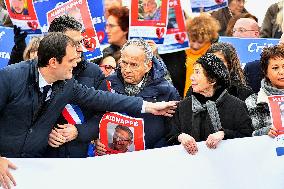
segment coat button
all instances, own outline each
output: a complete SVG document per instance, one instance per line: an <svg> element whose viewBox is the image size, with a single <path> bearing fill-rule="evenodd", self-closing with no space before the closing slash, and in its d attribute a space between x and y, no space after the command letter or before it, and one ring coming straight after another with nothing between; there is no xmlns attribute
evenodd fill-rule
<svg viewBox="0 0 284 189"><path fill-rule="evenodd" d="M31 127L29 130L29 133L32 133L33 131L33 129Z"/></svg>

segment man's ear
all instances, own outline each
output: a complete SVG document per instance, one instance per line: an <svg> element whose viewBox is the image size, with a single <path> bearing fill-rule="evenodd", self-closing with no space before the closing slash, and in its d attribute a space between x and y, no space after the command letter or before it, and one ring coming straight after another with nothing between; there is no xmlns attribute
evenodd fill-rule
<svg viewBox="0 0 284 189"><path fill-rule="evenodd" d="M153 62L151 61L147 63L146 66L146 72L149 72L151 69L153 65Z"/></svg>
<svg viewBox="0 0 284 189"><path fill-rule="evenodd" d="M54 56L53 58L49 59L48 64L50 67L55 68L56 68L58 62Z"/></svg>

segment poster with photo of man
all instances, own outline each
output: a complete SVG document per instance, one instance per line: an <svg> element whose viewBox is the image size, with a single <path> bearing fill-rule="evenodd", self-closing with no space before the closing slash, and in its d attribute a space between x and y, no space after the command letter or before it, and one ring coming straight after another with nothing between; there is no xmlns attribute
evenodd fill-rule
<svg viewBox="0 0 284 189"><path fill-rule="evenodd" d="M147 40L153 40L157 44L163 44L164 38L166 34L167 27L168 4L168 0L131 0L130 17L129 38L135 38L139 37L143 38Z"/></svg>
<svg viewBox="0 0 284 189"><path fill-rule="evenodd" d="M166 35L164 39L164 43L163 44L158 46L158 50L159 54L163 54L168 53L180 51L189 48L189 41L185 26L185 19L182 8L181 9L181 4L180 0L169 0L168 20L167 27L167 31Z"/></svg>
<svg viewBox="0 0 284 189"><path fill-rule="evenodd" d="M57 6L51 10L46 13L47 23L49 24L55 18L66 14L73 17L77 20L82 24L84 29L82 33L82 35L84 38L83 44L84 48L84 54L88 60L91 60L102 56L102 54L100 48L100 44L94 27L92 23L92 19L90 13L87 0L70 0Z"/></svg>
<svg viewBox="0 0 284 189"><path fill-rule="evenodd" d="M34 8L33 1L34 0L5 0L6 7L10 17L13 24L16 25L21 28L21 30L25 31L30 34L40 34L41 32L39 22Z"/></svg>
<svg viewBox="0 0 284 189"><path fill-rule="evenodd" d="M143 119L130 117L122 114L109 112L109 113L104 114L101 120L99 125L100 131L100 139L102 143L106 146L107 152L109 154L115 154L129 152L134 151L145 150L144 139L144 124Z"/></svg>

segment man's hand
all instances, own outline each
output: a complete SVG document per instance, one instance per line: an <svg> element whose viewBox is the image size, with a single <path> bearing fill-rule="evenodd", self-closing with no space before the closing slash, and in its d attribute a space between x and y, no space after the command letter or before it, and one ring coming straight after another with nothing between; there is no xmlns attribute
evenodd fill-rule
<svg viewBox="0 0 284 189"><path fill-rule="evenodd" d="M15 187L16 185L16 183L13 177L9 171L9 167L10 168L15 170L17 167L12 163L8 160L2 157L0 157L0 182L1 186L5 189L10 189L11 187L11 181Z"/></svg>
<svg viewBox="0 0 284 189"><path fill-rule="evenodd" d="M52 129L51 133L49 135L48 144L51 146L56 148L60 146L66 142L66 138L59 133L58 130L61 130L56 128L54 129Z"/></svg>
<svg viewBox="0 0 284 189"><path fill-rule="evenodd" d="M172 117L172 113L173 114L176 112L174 111L177 107L177 105L178 101L160 102L153 103L144 101L145 103L145 112L147 113L151 113L155 115L162 115L170 117Z"/></svg>
<svg viewBox="0 0 284 189"><path fill-rule="evenodd" d="M219 131L215 133L209 135L206 141L206 143L207 147L211 149L215 149L219 143L224 137L224 131Z"/></svg>
<svg viewBox="0 0 284 189"><path fill-rule="evenodd" d="M268 134L270 137L274 138L278 136L278 130L273 126L272 126L269 131Z"/></svg>
<svg viewBox="0 0 284 189"><path fill-rule="evenodd" d="M189 154L195 155L198 151L197 145L195 139L191 136L187 134L183 133L178 136L178 141L181 142L181 143Z"/></svg>
<svg viewBox="0 0 284 189"><path fill-rule="evenodd" d="M71 141L77 138L78 134L78 130L77 129L74 125L70 124L58 125L60 124L56 125L59 127L57 128L61 128L57 130L64 138L65 136L66 142L67 142Z"/></svg>
<svg viewBox="0 0 284 189"><path fill-rule="evenodd" d="M106 149L104 144L99 141L101 140L98 139L96 140L95 141L95 152L93 152L97 155L101 156L102 155L106 155L107 150Z"/></svg>

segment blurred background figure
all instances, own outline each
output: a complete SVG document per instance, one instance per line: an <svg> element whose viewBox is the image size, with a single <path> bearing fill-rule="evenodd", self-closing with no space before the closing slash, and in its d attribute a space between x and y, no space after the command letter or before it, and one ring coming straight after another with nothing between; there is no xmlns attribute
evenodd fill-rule
<svg viewBox="0 0 284 189"><path fill-rule="evenodd" d="M205 141L208 148L216 148L222 139L228 139L246 137L251 136L253 129L251 125L251 120L248 114L245 103L239 99L229 94L226 89L230 86L229 73L224 63L218 57L211 53L207 53L202 56L194 63L193 74L191 75L192 85L192 95L180 102L171 122L172 127L172 131L168 142L176 144L181 143L189 154L196 154L198 150L196 142Z"/></svg>
<svg viewBox="0 0 284 189"><path fill-rule="evenodd" d="M99 66L103 73L104 73L105 77L107 77L115 72L117 65L117 63L114 57L108 55L108 56L102 58L101 62L100 62Z"/></svg>
<svg viewBox="0 0 284 189"><path fill-rule="evenodd" d="M32 37L29 43L25 49L23 55L23 60L28 60L37 58L37 54L40 41L41 41L42 37Z"/></svg>
<svg viewBox="0 0 284 189"><path fill-rule="evenodd" d="M27 1L25 0L12 0L10 1L11 5L11 9L12 13L16 14L25 15L29 15L27 7Z"/></svg>
<svg viewBox="0 0 284 189"><path fill-rule="evenodd" d="M277 131L273 125L272 120L270 114L268 96L275 95L284 95L284 45L277 45L270 47L265 47L262 52L260 62L261 66L261 70L264 76L261 82L261 87L258 93L254 94L247 98L245 102L247 106L250 116L252 120L252 124L255 130L253 133L253 136L267 135L267 134L273 137L277 136Z"/></svg>
<svg viewBox="0 0 284 189"><path fill-rule="evenodd" d="M283 5L284 1L283 0L279 2L272 4L268 9L265 15L261 28L261 32L260 36L264 38L280 38L283 32L281 27L283 22Z"/></svg>
<svg viewBox="0 0 284 189"><path fill-rule="evenodd" d="M13 26L11 21L7 10L5 5L4 0L0 0L0 26L4 26L11 27Z"/></svg>
<svg viewBox="0 0 284 189"><path fill-rule="evenodd" d="M122 5L122 0L102 0L103 2L105 15L106 19L109 15L108 16L108 11L111 7L115 6L117 7L121 7Z"/></svg>
<svg viewBox="0 0 284 189"><path fill-rule="evenodd" d="M209 15L204 13L199 16L192 18L194 19L189 19L188 18L186 27L189 38L190 45L190 49L186 49L186 76L185 81L184 96L186 96L186 94L191 84L190 76L192 75L193 71L193 65L197 59L206 53L211 44L217 41L219 37L218 32L220 30L220 26L217 20Z"/></svg>
<svg viewBox="0 0 284 189"><path fill-rule="evenodd" d="M238 98L243 101L252 94L253 94L253 90L248 86L247 86L244 74L242 68L241 69L241 64L237 54L236 50L232 45L228 43L219 42L211 45L207 52L212 53L216 56L222 60L229 72L230 80L230 85L227 89L230 95L234 96Z"/></svg>
<svg viewBox="0 0 284 189"><path fill-rule="evenodd" d="M243 13L238 16L234 17L229 20L227 28L225 34L225 36L233 36L233 29L237 20L239 20L241 18L250 18L254 20L258 23L258 18L255 16L249 13Z"/></svg>
<svg viewBox="0 0 284 189"><path fill-rule="evenodd" d="M259 38L260 33L260 29L257 22L253 19L249 18L241 18L237 20L233 28L233 37L248 38Z"/></svg>
<svg viewBox="0 0 284 189"><path fill-rule="evenodd" d="M220 36L226 35L225 34L225 33L229 20L233 17L239 16L241 13L245 13L249 12L244 8L245 0L228 0L228 7L226 7L217 11L212 12L212 16L220 22L221 28L219 32Z"/></svg>

